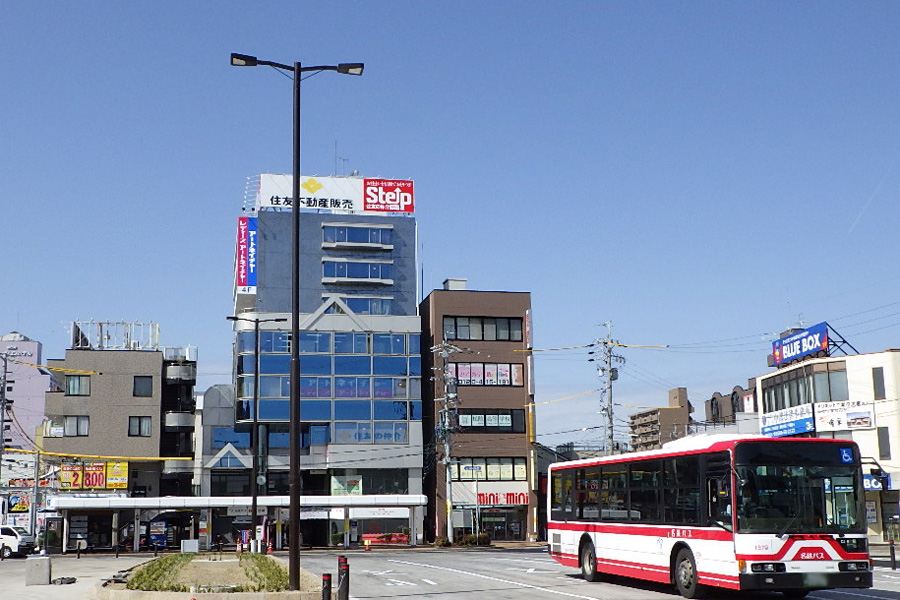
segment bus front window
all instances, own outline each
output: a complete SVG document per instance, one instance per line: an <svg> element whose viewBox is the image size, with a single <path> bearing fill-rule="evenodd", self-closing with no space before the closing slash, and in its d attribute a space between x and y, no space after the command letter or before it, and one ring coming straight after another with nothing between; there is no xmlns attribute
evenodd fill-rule
<svg viewBox="0 0 900 600"><path fill-rule="evenodd" d="M834 533L865 532L865 524L859 508L861 501L855 484L854 467L848 466L737 465L736 469L739 477L737 496L737 531L747 533Z"/></svg>

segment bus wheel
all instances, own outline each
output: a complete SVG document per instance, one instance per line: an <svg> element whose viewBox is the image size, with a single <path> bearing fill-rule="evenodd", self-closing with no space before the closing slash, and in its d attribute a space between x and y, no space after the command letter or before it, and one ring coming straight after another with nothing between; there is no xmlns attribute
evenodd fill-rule
<svg viewBox="0 0 900 600"><path fill-rule="evenodd" d="M601 580L601 575L597 572L596 557L595 551L592 542L588 541L582 546L581 553L581 569L584 580L590 582L597 582Z"/></svg>
<svg viewBox="0 0 900 600"><path fill-rule="evenodd" d="M809 590L785 590L782 593L786 598L791 599L800 599L804 598L809 594Z"/></svg>
<svg viewBox="0 0 900 600"><path fill-rule="evenodd" d="M690 549L684 548L678 552L675 565L675 584L678 591L683 597L691 599L699 597L700 586L697 583L697 574L695 561Z"/></svg>

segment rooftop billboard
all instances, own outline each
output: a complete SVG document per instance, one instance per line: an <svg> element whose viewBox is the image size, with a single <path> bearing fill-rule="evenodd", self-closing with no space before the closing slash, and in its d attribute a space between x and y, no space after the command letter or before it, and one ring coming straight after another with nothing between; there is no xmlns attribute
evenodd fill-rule
<svg viewBox="0 0 900 600"><path fill-rule="evenodd" d="M300 176L300 209L315 210L327 210L346 213L414 213L414 182L409 180L351 177L314 177ZM256 204L257 210L264 208L293 208L292 175L262 174L260 178Z"/></svg>
<svg viewBox="0 0 900 600"><path fill-rule="evenodd" d="M783 337L773 342L773 357L775 366L779 366L797 359L826 350L828 346L828 326L826 322L822 322L805 330Z"/></svg>

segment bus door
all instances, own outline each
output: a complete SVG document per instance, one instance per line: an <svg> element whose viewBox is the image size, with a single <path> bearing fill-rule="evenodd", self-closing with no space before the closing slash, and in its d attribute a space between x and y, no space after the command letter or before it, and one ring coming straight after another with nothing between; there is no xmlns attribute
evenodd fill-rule
<svg viewBox="0 0 900 600"><path fill-rule="evenodd" d="M710 455L707 460L705 483L707 502L707 520L709 525L716 525L724 527L729 531L733 531L731 505L732 501L731 486L731 473L730 458L727 452Z"/></svg>

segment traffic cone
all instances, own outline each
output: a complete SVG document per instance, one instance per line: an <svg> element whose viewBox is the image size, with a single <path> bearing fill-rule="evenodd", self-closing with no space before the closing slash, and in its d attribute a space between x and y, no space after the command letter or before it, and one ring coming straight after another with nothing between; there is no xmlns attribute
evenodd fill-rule
<svg viewBox="0 0 900 600"><path fill-rule="evenodd" d="M267 549L268 553L271 553L273 550L273 544L271 539L269 539L267 545Z"/></svg>

